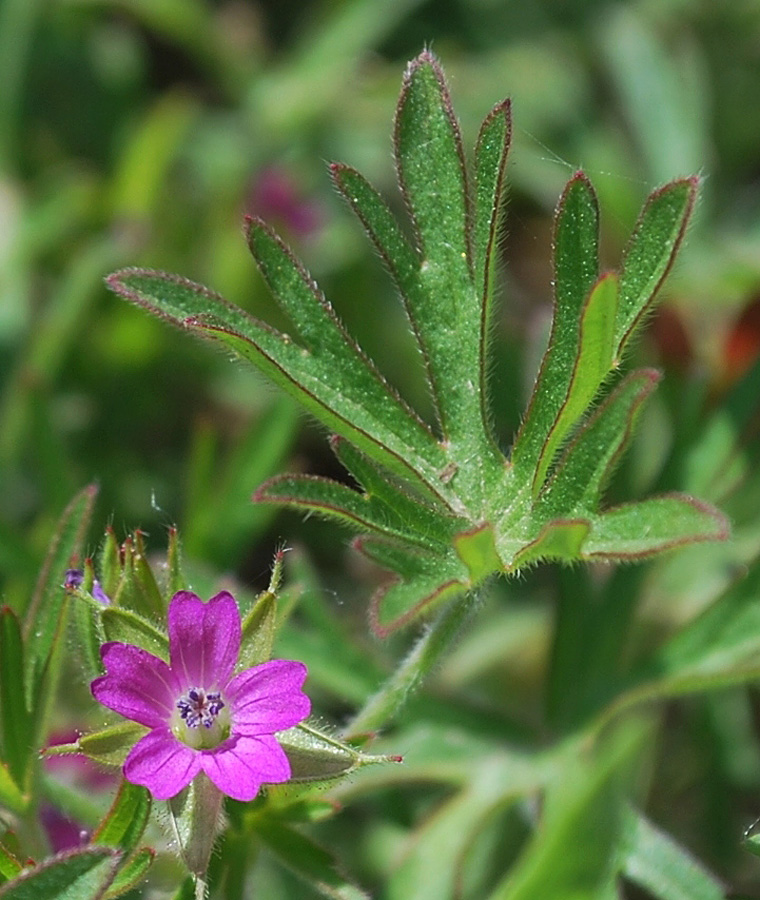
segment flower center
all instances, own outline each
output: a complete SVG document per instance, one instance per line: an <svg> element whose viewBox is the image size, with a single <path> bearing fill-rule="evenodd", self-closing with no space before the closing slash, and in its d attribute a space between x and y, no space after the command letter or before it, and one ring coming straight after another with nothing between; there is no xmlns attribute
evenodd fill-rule
<svg viewBox="0 0 760 900"><path fill-rule="evenodd" d="M201 724L207 729L211 728L220 712L225 706L219 691L206 692L203 688L192 687L176 701L176 706L181 716L188 728L198 728Z"/></svg>

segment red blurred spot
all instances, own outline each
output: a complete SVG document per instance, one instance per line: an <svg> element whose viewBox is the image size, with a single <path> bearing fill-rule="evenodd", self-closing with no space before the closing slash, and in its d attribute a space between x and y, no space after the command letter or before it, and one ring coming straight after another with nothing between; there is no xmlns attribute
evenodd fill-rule
<svg viewBox="0 0 760 900"><path fill-rule="evenodd" d="M723 359L727 381L736 381L743 376L757 359L760 354L760 295L757 295L745 306L728 335L724 348Z"/></svg>

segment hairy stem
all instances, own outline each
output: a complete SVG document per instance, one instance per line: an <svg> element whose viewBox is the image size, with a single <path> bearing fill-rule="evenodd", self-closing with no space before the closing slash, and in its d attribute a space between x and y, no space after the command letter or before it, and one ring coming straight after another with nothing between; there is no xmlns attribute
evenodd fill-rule
<svg viewBox="0 0 760 900"><path fill-rule="evenodd" d="M407 656L376 694L372 696L343 731L343 738L347 739L380 730L395 716L409 697L421 684L424 679L440 662L459 636L463 626L475 604L476 593L472 592L445 608L429 626Z"/></svg>

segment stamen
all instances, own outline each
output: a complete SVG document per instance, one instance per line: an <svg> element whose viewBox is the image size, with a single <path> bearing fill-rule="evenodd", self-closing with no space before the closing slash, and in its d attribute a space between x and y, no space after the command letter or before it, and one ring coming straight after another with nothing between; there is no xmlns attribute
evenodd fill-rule
<svg viewBox="0 0 760 900"><path fill-rule="evenodd" d="M191 688L177 700L176 705L180 712L181 717L189 728L197 728L200 724L209 729L220 712L225 706L219 691L207 692L200 688Z"/></svg>

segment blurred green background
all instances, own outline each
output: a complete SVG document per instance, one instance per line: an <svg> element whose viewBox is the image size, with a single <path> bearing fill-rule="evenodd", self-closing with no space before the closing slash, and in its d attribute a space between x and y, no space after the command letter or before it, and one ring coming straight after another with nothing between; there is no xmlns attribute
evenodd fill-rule
<svg viewBox="0 0 760 900"><path fill-rule="evenodd" d="M698 172L704 177L700 206L657 316L635 353L667 374L614 489L634 495L654 487L692 490L723 505L737 525L733 549L705 550L627 578L639 590L641 646L698 610L760 548L760 485L752 449L734 474L706 438L721 428L719 410L742 406L750 446L756 443L758 372L752 368L760 343L760 8L759 0L600 2L589 0L312 0L2 0L0 7L0 581L5 601L24 606L55 520L76 489L93 480L100 485L98 532L109 521L120 535L139 525L160 548L168 524L180 526L187 557L200 572L227 573L248 586L263 586L273 551L281 542L308 548L324 603L361 648L365 641L364 609L373 579L336 528L250 504L252 490L275 471L299 470L342 477L321 432L261 378L108 295L102 276L125 264L161 268L201 281L267 321L282 324L248 254L241 232L242 215L253 211L271 222L304 260L352 331L391 381L424 415L428 404L400 304L358 226L332 190L325 164L335 159L357 166L397 205L389 134L403 67L427 44L443 61L468 147L484 114L503 96L512 96L515 125L503 270L503 302L497 321L492 377L494 418L505 449L520 419L547 333L551 308L551 224L555 202L572 172L583 166L600 193L604 260L614 267L645 195L667 179ZM741 827L760 813L759 703L753 693L679 707L661 759L669 789L656 799L655 810L697 852L740 883L760 885L756 863L737 850ZM493 592L497 611L507 593L519 614L492 647L483 628L442 673L443 684L470 684L499 656L498 683L481 685L485 697L507 693L509 714L530 728L537 726L542 664L556 591L585 588L580 573L561 576L550 567ZM349 687L323 665L323 707L338 717L368 694L376 672L356 674L361 686ZM309 648L305 636L299 648L318 671L329 650ZM380 672L395 645L371 651ZM550 710L553 727L574 713ZM356 863L371 882L373 863Z"/></svg>

